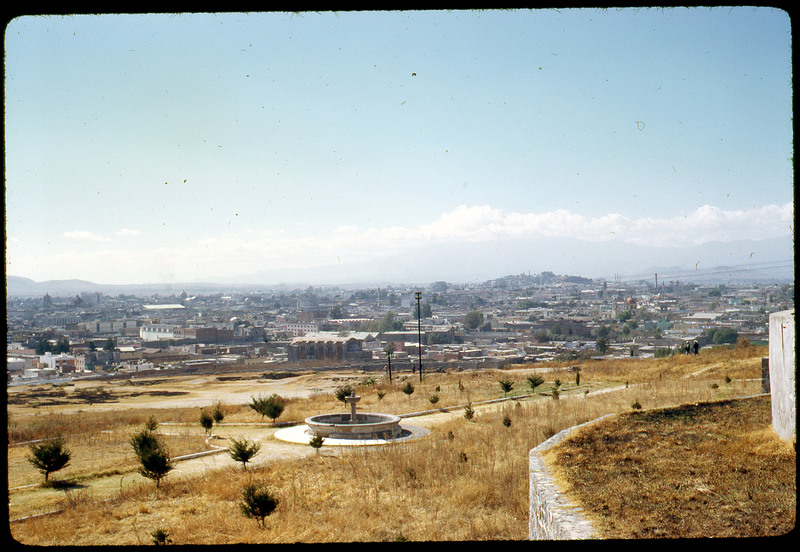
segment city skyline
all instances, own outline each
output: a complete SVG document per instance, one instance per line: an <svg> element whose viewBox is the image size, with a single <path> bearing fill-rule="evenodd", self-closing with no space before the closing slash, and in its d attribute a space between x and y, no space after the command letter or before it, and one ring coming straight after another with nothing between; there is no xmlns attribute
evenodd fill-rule
<svg viewBox="0 0 800 552"><path fill-rule="evenodd" d="M781 9L728 8L326 12L47 16L14 18L6 27L6 272L35 280L80 279L107 284L264 280L265 285L304 279L314 282L479 280L508 273L552 271L599 277L658 265L707 268L727 262L743 268L793 260L793 153L790 21Z"/></svg>

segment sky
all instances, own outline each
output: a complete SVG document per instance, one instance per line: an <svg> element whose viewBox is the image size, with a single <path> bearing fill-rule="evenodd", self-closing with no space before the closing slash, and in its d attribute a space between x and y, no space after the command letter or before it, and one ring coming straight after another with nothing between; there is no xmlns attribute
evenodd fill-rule
<svg viewBox="0 0 800 552"><path fill-rule="evenodd" d="M791 27L789 15L778 8L737 8L485 10L24 16L8 21L4 34L5 63L6 273L38 280L81 279L107 284L231 281L268 284L300 279L321 283L392 280L465 282L515 273L550 271L602 278L652 262L689 263L676 252L736 249L748 239L748 256L727 252L732 263L773 261L776 254L793 262L793 160ZM779 252L758 249L762 239L783 243Z"/></svg>

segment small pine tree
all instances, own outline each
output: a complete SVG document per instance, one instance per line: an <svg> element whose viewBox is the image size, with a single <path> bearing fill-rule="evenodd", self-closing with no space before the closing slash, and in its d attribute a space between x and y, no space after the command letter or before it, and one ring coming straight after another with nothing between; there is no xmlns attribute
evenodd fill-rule
<svg viewBox="0 0 800 552"><path fill-rule="evenodd" d="M508 392L509 392L513 389L514 383L509 379L505 378L501 380L500 379L499 383L504 393L504 397L506 397Z"/></svg>
<svg viewBox="0 0 800 552"><path fill-rule="evenodd" d="M212 416L207 412L205 410L201 410L200 415L200 425L204 428L206 435L213 426L214 421Z"/></svg>
<svg viewBox="0 0 800 552"><path fill-rule="evenodd" d="M151 533L152 541L154 545L166 545L171 543L173 541L169 538L169 534L166 530L159 528Z"/></svg>
<svg viewBox="0 0 800 552"><path fill-rule="evenodd" d="M240 508L243 514L248 517L255 518L258 520L262 528L264 527L264 519L275 510L278 504L278 499L267 489L252 484L246 486L242 491L242 499L240 503Z"/></svg>
<svg viewBox="0 0 800 552"><path fill-rule="evenodd" d="M212 416L215 423L219 424L224 419L225 415L222 405L220 402L215 403L212 413Z"/></svg>
<svg viewBox="0 0 800 552"><path fill-rule="evenodd" d="M156 487L158 488L160 484L160 480L168 474L174 467L172 462L169 456L169 452L157 435L152 432L145 429L133 435L130 440L133 449L141 464L139 470L140 474L148 478L156 481Z"/></svg>
<svg viewBox="0 0 800 552"><path fill-rule="evenodd" d="M239 462L242 462L244 471L246 471L246 464L261 450L261 444L256 442L252 442L243 437L240 439L231 438L231 446L229 450L229 453L232 459Z"/></svg>
<svg viewBox="0 0 800 552"><path fill-rule="evenodd" d="M536 387L537 387L545 382L542 376L538 374L532 374L527 377L527 381L532 393L535 392Z"/></svg>
<svg viewBox="0 0 800 552"><path fill-rule="evenodd" d="M60 435L55 438L40 444L33 444L29 445L30 454L27 458L30 463L42 473L44 474L45 482L48 482L49 474L59 470L67 466L71 458L71 453L66 447L63 439Z"/></svg>
<svg viewBox="0 0 800 552"><path fill-rule="evenodd" d="M263 416L271 418L274 424L279 416L283 413L286 403L285 399L276 394L273 394L268 397L260 397L258 398L252 397L252 401L250 407Z"/></svg>
<svg viewBox="0 0 800 552"><path fill-rule="evenodd" d="M314 434L309 441L309 445L313 448L318 452L321 447L322 447L324 442L324 438L322 436Z"/></svg>
<svg viewBox="0 0 800 552"><path fill-rule="evenodd" d="M339 387L335 389L334 394L337 399L338 400L347 405L345 398L353 394L354 392L352 386L348 385L344 385Z"/></svg>
<svg viewBox="0 0 800 552"><path fill-rule="evenodd" d="M471 403L468 403L465 408L464 411L464 418L468 420L472 420L475 414L475 412L471 405Z"/></svg>
<svg viewBox="0 0 800 552"><path fill-rule="evenodd" d="M405 385L401 388L401 391L409 397L414 393L415 389L413 385L410 381L406 381Z"/></svg>

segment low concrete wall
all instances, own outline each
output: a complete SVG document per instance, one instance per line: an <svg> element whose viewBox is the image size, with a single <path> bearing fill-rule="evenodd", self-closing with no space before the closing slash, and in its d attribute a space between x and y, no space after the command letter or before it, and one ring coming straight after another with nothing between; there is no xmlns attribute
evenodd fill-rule
<svg viewBox="0 0 800 552"><path fill-rule="evenodd" d="M769 371L773 429L781 439L796 441L796 399L795 392L796 377L795 332L794 309L770 314L769 321Z"/></svg>
<svg viewBox="0 0 800 552"><path fill-rule="evenodd" d="M604 416L595 420L563 430L531 450L529 456L529 540L572 540L596 538L591 523L583 516L580 508L573 505L564 497L544 461L542 453L565 439L575 430L586 425L595 423L608 416Z"/></svg>

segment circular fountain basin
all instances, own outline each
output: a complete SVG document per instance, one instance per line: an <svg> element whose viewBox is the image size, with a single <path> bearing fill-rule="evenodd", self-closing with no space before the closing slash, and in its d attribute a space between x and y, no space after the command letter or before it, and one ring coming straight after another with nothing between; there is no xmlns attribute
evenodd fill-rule
<svg viewBox="0 0 800 552"><path fill-rule="evenodd" d="M399 424L401 418L395 415L372 413L357 413L355 421L351 420L351 414L345 413L338 414L326 414L309 417L305 421L310 433L323 437L335 439L382 439L389 438L399 435L402 431Z"/></svg>

